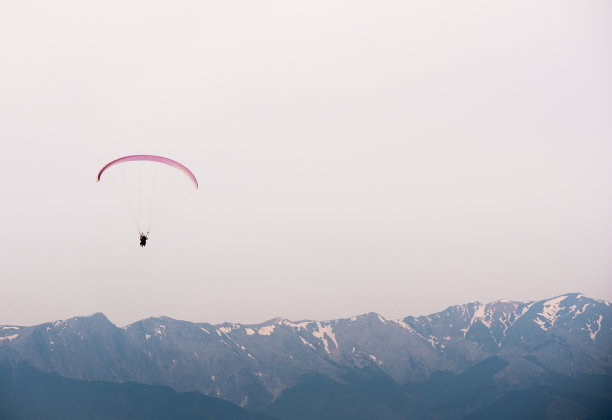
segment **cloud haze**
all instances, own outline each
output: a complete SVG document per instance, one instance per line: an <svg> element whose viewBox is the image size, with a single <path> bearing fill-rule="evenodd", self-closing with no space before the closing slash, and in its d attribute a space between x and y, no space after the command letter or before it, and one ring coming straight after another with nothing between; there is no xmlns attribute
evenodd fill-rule
<svg viewBox="0 0 612 420"><path fill-rule="evenodd" d="M148 316L163 315L192 320L258 322L271 317L330 319L374 310L390 318L434 312L454 303L502 298L533 300L575 291L611 301L612 249L612 45L611 4L604 1L464 2L161 2L0 2L0 136L4 151L0 168L2 238L0 323L28 324L100 311L120 325ZM140 249L130 220L95 177L101 166L117 157L140 152L168 156L189 166L200 180L200 190L160 223L146 249Z"/></svg>

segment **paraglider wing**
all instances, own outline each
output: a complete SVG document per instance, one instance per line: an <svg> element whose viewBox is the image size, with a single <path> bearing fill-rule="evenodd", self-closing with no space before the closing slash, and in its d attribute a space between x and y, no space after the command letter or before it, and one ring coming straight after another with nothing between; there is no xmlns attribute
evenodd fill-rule
<svg viewBox="0 0 612 420"><path fill-rule="evenodd" d="M176 161L168 158L159 156L151 155L131 155L116 159L110 162L103 167L98 174L97 181L99 182L102 175L108 168L112 166L123 162L134 161L150 161L163 163L176 168L184 172L192 181L195 185L196 188L198 188L198 182L196 178L192 172L187 167Z"/></svg>

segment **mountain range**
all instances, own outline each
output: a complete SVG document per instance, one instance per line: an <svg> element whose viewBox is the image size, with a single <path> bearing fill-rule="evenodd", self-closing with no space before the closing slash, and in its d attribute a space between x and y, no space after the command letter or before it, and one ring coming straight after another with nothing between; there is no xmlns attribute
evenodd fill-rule
<svg viewBox="0 0 612 420"><path fill-rule="evenodd" d="M105 383L104 389L127 385L159 387L172 399L181 393L202 393L193 418L205 418L205 397L225 400L236 405L235 411L277 418L432 418L498 417L504 414L540 413L535 417L568 416L612 416L612 307L609 302L571 293L549 299L529 302L498 301L486 304L474 303L453 306L435 314L391 320L375 313L328 321L291 321L279 317L260 324L216 324L186 322L165 317L150 318L119 328L101 313L33 326L0 325L0 362L11 379L0 386L0 402L16 408L20 378L47 378L46 382L60 381L67 390L74 382Z"/></svg>

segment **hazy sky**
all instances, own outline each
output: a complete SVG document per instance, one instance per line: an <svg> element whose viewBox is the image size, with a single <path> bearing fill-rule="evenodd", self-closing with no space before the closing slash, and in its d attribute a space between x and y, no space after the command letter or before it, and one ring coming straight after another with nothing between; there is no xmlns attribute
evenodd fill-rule
<svg viewBox="0 0 612 420"><path fill-rule="evenodd" d="M159 314L192 321L257 323L276 316L294 319L330 319L374 311L391 318L432 313L454 304L500 299L535 300L576 291L612 301L612 9L611 1L230 1L0 1L0 201L0 323L25 325L102 311L118 326ZM141 249L124 210L94 178L102 165L119 156L141 153L164 155L188 165L200 180L200 189L158 224L148 247Z"/></svg>

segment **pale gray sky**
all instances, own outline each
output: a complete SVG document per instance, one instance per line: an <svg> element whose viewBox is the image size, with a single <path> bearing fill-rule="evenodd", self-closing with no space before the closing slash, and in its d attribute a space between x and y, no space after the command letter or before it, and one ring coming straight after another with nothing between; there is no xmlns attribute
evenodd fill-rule
<svg viewBox="0 0 612 420"><path fill-rule="evenodd" d="M391 318L435 312L453 304L501 299L532 300L575 291L612 301L612 3L608 1L229 1L0 1L0 171L1 205L0 324L30 324L101 311L120 326L148 316L166 315L193 321L259 322L273 317L327 319L374 311ZM158 225L147 248L141 249L124 211L94 178L102 165L119 156L140 153L165 155L188 165L200 180L200 190Z"/></svg>

